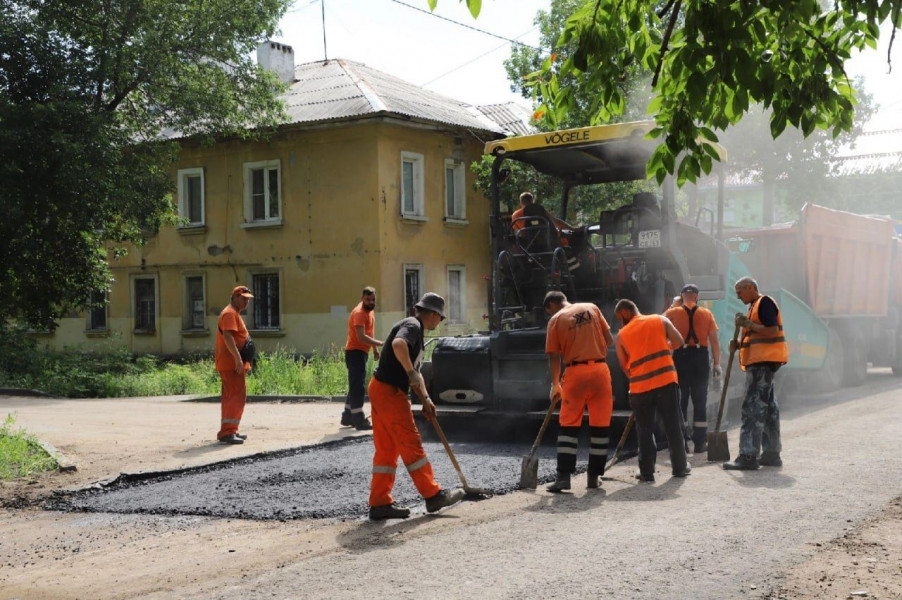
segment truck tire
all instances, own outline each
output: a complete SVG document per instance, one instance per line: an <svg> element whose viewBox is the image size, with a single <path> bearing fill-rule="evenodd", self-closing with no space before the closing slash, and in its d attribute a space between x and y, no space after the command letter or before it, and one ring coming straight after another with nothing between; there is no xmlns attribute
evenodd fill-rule
<svg viewBox="0 0 902 600"><path fill-rule="evenodd" d="M867 378L868 356L867 341L864 336L860 332L854 331L846 335L843 341L844 345L843 381L843 385L847 387L856 387L864 384Z"/></svg>

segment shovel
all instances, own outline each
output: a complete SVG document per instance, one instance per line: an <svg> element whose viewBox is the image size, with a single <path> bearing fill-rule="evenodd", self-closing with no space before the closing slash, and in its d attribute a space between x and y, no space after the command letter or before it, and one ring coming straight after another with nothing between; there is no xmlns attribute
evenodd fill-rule
<svg viewBox="0 0 902 600"><path fill-rule="evenodd" d="M432 424L448 455L458 475L465 493L465 498L469 500L479 500L488 498L494 495L493 491L485 488L478 488L469 486L444 433L438 421L436 413L431 414L425 410L426 402L429 398L419 386L414 388L424 407L423 413Z"/></svg>
<svg viewBox="0 0 902 600"><path fill-rule="evenodd" d="M538 482L538 460L535 455L540 445L546 430L551 420L556 403L551 403L545 417L529 455L522 458L521 469L521 476L519 486L522 489L536 489Z"/></svg>
<svg viewBox="0 0 902 600"><path fill-rule="evenodd" d="M629 418L626 424L612 459L605 468L606 471L616 464L618 462L620 454L635 420L635 414L631 413Z"/></svg>
<svg viewBox="0 0 902 600"><path fill-rule="evenodd" d="M738 341L740 331L740 327L737 325L734 332L733 340L723 381L717 419L714 432L707 432L707 462L728 462L730 458L727 433L720 430L725 404L731 370Z"/></svg>

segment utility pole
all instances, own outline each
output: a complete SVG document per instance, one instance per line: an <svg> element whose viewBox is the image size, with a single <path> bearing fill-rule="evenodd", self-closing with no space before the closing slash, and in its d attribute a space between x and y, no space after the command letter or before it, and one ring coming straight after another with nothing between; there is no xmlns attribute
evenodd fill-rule
<svg viewBox="0 0 902 600"><path fill-rule="evenodd" d="M326 33L325 16L325 0L321 0L322 27L323 31L324 58L324 62L328 62L327 45Z"/></svg>

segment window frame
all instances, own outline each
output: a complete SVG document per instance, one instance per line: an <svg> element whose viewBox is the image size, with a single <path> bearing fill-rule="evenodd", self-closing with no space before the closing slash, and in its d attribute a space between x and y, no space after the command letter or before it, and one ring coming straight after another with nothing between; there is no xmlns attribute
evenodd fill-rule
<svg viewBox="0 0 902 600"><path fill-rule="evenodd" d="M108 290L95 290L92 294L92 302L94 294L101 294L105 304L100 308L86 308L86 332L91 333L98 333L107 332L109 329L109 313ZM102 327L98 327L94 322L94 312L102 310L104 314L104 322Z"/></svg>
<svg viewBox="0 0 902 600"><path fill-rule="evenodd" d="M207 318L207 308L206 276L205 272L193 271L182 273L182 332L189 332L194 333L208 331ZM189 279L200 278L201 282L201 289L203 305L203 325L199 327L194 325L193 320L194 314L191 305Z"/></svg>
<svg viewBox="0 0 902 600"><path fill-rule="evenodd" d="M255 270L247 274L250 280L247 285L252 291L255 297L250 300L247 311L251 326L251 331L275 332L282 331L284 322L282 306L283 307L284 278L280 269L266 269L262 270ZM259 286L254 286L254 277L274 275L278 278L278 294L277 298L278 306L278 324L275 326L270 325L262 326L258 323L257 314L257 303L261 297Z"/></svg>
<svg viewBox="0 0 902 600"><path fill-rule="evenodd" d="M423 154L406 151L402 151L400 165L400 183L399 187L400 191L400 213L402 218L406 219L426 221L425 208L425 159ZM413 188L411 191L413 195L413 211L407 211L405 205L406 191L404 173L404 166L405 162L409 162L413 164L412 182Z"/></svg>
<svg viewBox="0 0 902 600"><path fill-rule="evenodd" d="M444 185L444 220L450 222L465 223L467 219L466 210L466 172L464 162L451 158L447 158L444 162L444 169L443 173ZM449 196L448 183L449 179L448 174L449 169L453 171L452 177L454 198L455 205L460 207L459 214L452 214L448 205L448 194Z"/></svg>
<svg viewBox="0 0 902 600"><path fill-rule="evenodd" d="M205 175L203 167L181 169L177 171L178 200L178 216L187 220L186 224L179 226L182 228L201 227L205 226ZM190 207L188 201L186 179L193 176L200 176L200 221L190 221Z"/></svg>
<svg viewBox="0 0 902 600"><path fill-rule="evenodd" d="M461 264L451 264L446 267L447 312L447 321L451 324L462 324L467 322L466 313L467 306L466 299L466 266ZM451 273L456 271L459 275L459 289L458 308L459 314L457 319L453 317L451 308L454 302L451 291Z"/></svg>
<svg viewBox="0 0 902 600"><path fill-rule="evenodd" d="M242 227L281 225L283 217L283 197L281 175L281 159L276 159L243 163L244 201L244 214L245 222ZM266 199L270 196L268 170L276 169L277 175L278 217L269 216L269 202L264 202L264 211L267 216L262 219L254 219L252 172L258 169L264 169L264 195Z"/></svg>
<svg viewBox="0 0 902 600"><path fill-rule="evenodd" d="M411 316L413 312L414 305L408 305L407 285L407 271L414 271L418 272L419 288L414 304L421 298L426 288L425 281L426 272L424 263L403 263L402 268L402 290L404 302L404 317Z"/></svg>
<svg viewBox="0 0 902 600"><path fill-rule="evenodd" d="M130 301L130 309L132 325L132 330L133 334L154 335L157 333L160 316L159 289L159 279L157 274L133 274L130 279L131 296ZM154 313L153 311L154 320L153 329L143 329L137 327L138 306L137 305L137 280L149 280L153 282L154 288Z"/></svg>

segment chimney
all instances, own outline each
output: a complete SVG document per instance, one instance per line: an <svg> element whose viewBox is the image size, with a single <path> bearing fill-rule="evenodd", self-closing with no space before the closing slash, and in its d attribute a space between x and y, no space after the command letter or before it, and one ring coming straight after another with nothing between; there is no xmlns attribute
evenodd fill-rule
<svg viewBox="0 0 902 600"><path fill-rule="evenodd" d="M270 40L259 44L257 48L257 61L260 66L276 74L282 82L291 85L295 80L295 73L294 54L291 46L276 42Z"/></svg>

